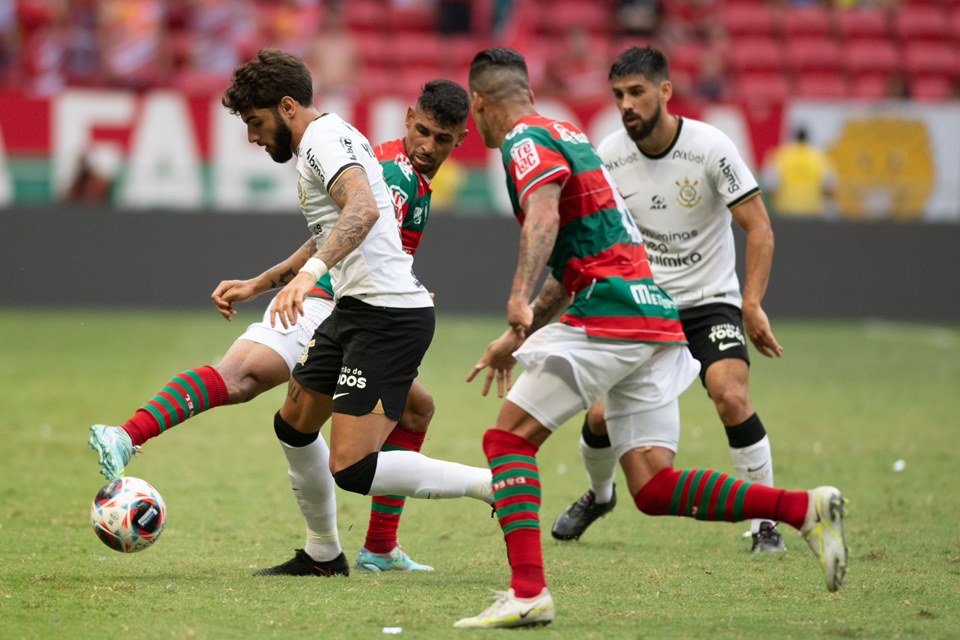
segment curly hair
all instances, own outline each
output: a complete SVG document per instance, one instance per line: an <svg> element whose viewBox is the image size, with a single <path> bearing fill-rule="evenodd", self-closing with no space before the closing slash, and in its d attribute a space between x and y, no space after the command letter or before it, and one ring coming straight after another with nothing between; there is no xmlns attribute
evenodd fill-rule
<svg viewBox="0 0 960 640"><path fill-rule="evenodd" d="M261 49L253 60L239 67L234 71L230 85L226 90L221 102L232 113L237 115L255 108L272 108L278 105L283 97L288 96L294 99L302 106L310 106L313 101L312 77L301 58L277 49Z"/></svg>
<svg viewBox="0 0 960 640"><path fill-rule="evenodd" d="M436 79L425 84L418 100L417 107L433 118L442 127L458 127L466 123L470 107L469 99L465 90L457 83L442 79Z"/></svg>

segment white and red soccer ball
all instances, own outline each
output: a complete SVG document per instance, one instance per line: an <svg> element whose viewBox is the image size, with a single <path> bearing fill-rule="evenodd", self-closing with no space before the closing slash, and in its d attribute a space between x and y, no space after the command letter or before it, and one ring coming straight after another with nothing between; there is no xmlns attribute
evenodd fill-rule
<svg viewBox="0 0 960 640"><path fill-rule="evenodd" d="M125 553L140 551L152 545L163 531L166 517L166 508L163 499L158 491L146 481L135 477L121 477L105 485L97 494L91 506L91 521L95 532L103 543L114 550Z"/></svg>

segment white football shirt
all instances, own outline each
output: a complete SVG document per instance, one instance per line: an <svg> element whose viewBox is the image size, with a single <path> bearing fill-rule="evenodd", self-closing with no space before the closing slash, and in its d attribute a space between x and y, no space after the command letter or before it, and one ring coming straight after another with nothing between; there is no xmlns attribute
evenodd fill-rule
<svg viewBox="0 0 960 640"><path fill-rule="evenodd" d="M412 273L413 258L402 249L397 221L389 190L383 178L382 170L370 144L360 132L337 115L328 113L315 120L307 127L297 151L298 191L301 208L318 248L322 245L340 216L340 209L330 195L328 189L344 171L352 167L361 167L366 173L380 213L379 218L361 244L330 270L332 285L337 299L349 296L375 306L399 308L418 308L434 306L429 294Z"/></svg>
<svg viewBox="0 0 960 640"><path fill-rule="evenodd" d="M735 249L729 208L759 193L757 182L729 137L715 127L703 122L680 117L677 135L666 150L654 157L644 154L623 128L607 137L598 147L598 153L613 176L643 236L655 281L667 291L681 309L712 303L727 303L740 307L742 300L735 265Z"/></svg>

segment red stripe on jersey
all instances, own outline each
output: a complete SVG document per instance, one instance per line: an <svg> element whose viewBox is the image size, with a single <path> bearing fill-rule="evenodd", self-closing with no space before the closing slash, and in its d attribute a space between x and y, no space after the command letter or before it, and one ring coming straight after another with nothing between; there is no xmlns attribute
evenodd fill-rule
<svg viewBox="0 0 960 640"><path fill-rule="evenodd" d="M575 293L592 284L594 280L601 280L611 277L620 277L628 281L653 278L644 246L640 244L617 244L596 255L583 258L573 258L566 263L563 276L563 286L569 292Z"/></svg>
<svg viewBox="0 0 960 640"><path fill-rule="evenodd" d="M401 238L403 250L409 254L414 255L418 248L424 232L401 228Z"/></svg>
<svg viewBox="0 0 960 640"><path fill-rule="evenodd" d="M595 316L581 317L565 315L559 320L568 326L581 327L585 329L588 336L602 338L663 343L685 343L686 339L681 323L677 320L640 316Z"/></svg>
<svg viewBox="0 0 960 640"><path fill-rule="evenodd" d="M333 297L326 291L320 287L315 286L306 294L311 297L317 297L327 299L332 299Z"/></svg>
<svg viewBox="0 0 960 640"><path fill-rule="evenodd" d="M403 142L403 138L382 143L374 148L374 153L378 161L393 161L399 153L406 157L406 151Z"/></svg>
<svg viewBox="0 0 960 640"><path fill-rule="evenodd" d="M572 175L565 185L560 204L560 223L561 227L574 220L589 216L605 209L616 209L617 205L612 188L602 169L595 169Z"/></svg>

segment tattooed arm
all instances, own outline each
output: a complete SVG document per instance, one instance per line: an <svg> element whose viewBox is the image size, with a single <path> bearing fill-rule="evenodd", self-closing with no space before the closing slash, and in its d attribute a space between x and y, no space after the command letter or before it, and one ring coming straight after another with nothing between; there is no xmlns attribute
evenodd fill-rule
<svg viewBox="0 0 960 640"><path fill-rule="evenodd" d="M267 291L283 286L290 282L307 260L317 250L312 236L290 256L257 276L247 280L222 280L211 295L212 302L222 316L229 321L238 313L233 304L248 301Z"/></svg>
<svg viewBox="0 0 960 640"><path fill-rule="evenodd" d="M329 188L329 194L340 210L337 222L317 251L311 257L322 261L326 268L334 266L360 245L379 218L379 210L365 171L357 166L345 170ZM300 271L279 293L270 312L271 322L274 326L277 320L286 328L293 325L303 313L303 300L315 283L315 278L305 271Z"/></svg>
<svg viewBox="0 0 960 640"><path fill-rule="evenodd" d="M561 190L560 185L555 183L542 186L528 196L523 205L525 217L520 240L520 252L507 309L507 317L508 323L521 339L525 338L533 325L534 313L530 303L536 285L545 268L556 241L559 228L559 201Z"/></svg>

